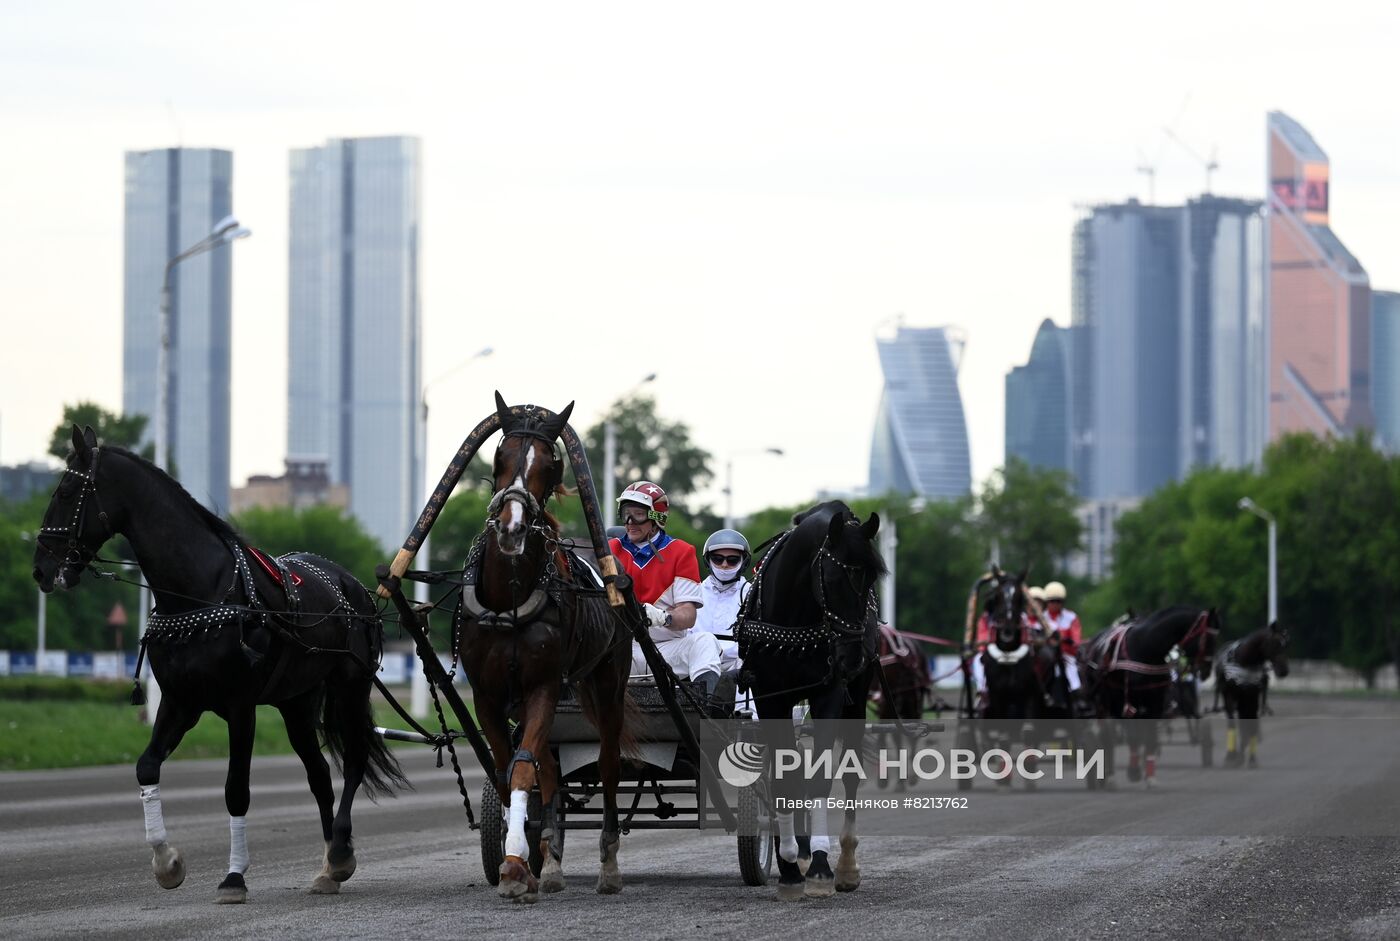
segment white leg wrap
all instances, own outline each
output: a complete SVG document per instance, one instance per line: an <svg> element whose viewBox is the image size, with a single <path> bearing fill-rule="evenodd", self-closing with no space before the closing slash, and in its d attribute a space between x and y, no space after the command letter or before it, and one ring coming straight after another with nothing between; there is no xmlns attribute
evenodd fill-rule
<svg viewBox="0 0 1400 941"><path fill-rule="evenodd" d="M230 846L228 872L242 874L246 873L249 863L246 836L246 816L229 816Z"/></svg>
<svg viewBox="0 0 1400 941"><path fill-rule="evenodd" d="M1066 679L1071 692L1077 691L1081 685L1077 664L1077 660L1073 657L1066 657L1064 662Z"/></svg>
<svg viewBox="0 0 1400 941"><path fill-rule="evenodd" d="M167 834L164 824L159 784L141 788L141 798L143 805L145 819L146 839L149 845L154 847L167 841Z"/></svg>
<svg viewBox="0 0 1400 941"><path fill-rule="evenodd" d="M811 828L810 848L812 852L830 852L830 841L828 833L827 810L823 801L819 801L818 806L809 811Z"/></svg>
<svg viewBox="0 0 1400 941"><path fill-rule="evenodd" d="M776 814L780 838L779 843L779 854L782 859L788 862L795 862L798 857L798 845L795 837L794 816L791 812L785 813L780 812Z"/></svg>
<svg viewBox="0 0 1400 941"><path fill-rule="evenodd" d="M524 859L528 857L528 847L525 829L528 792L521 790L513 790L511 796L511 800L508 816L508 829L505 844L506 855L511 855Z"/></svg>

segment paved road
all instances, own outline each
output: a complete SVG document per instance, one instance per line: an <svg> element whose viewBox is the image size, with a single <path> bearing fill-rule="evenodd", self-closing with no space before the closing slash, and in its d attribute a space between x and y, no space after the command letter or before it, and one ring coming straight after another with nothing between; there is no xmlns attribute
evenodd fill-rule
<svg viewBox="0 0 1400 941"><path fill-rule="evenodd" d="M1033 794L973 790L970 811L929 817L899 811L868 819L860 852L865 881L859 892L822 901L777 902L772 889L742 886L730 837L690 832L635 833L624 837L621 860L627 887L620 897L598 897L591 890L597 867L592 834L574 834L565 863L571 888L528 907L501 902L482 877L476 834L467 830L451 773L434 767L428 750L403 753L416 790L377 805L362 803L355 821L359 870L338 897L306 896L321 855L313 805L294 758L255 759L248 905L211 905L228 854L221 762L171 762L163 776L167 826L190 868L184 887L164 892L151 878L133 770L128 767L0 774L0 937L457 937L505 930L566 937L843 937L845 932L876 931L887 937L1186 937L1400 938L1400 703L1276 697L1259 771L1201 770L1197 753L1183 745L1166 746L1158 790L1148 795L1123 783L1116 793L1088 795L1080 787L1048 785ZM947 785L923 784L917 795L953 794Z"/></svg>

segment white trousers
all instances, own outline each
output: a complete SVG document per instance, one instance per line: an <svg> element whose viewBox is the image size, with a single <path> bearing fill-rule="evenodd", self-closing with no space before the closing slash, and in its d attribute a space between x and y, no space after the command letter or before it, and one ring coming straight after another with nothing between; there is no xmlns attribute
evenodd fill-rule
<svg viewBox="0 0 1400 941"><path fill-rule="evenodd" d="M705 672L721 673L721 652L719 643L715 636L709 632L692 628L672 636L656 641L657 649L678 676L693 680ZM639 645L634 641L632 645L632 666L631 673L633 677L649 676L651 672L646 662Z"/></svg>

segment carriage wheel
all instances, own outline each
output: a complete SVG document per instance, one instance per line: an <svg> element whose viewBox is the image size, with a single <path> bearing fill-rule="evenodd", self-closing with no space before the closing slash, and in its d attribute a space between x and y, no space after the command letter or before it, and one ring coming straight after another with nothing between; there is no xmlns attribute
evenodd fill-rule
<svg viewBox="0 0 1400 941"><path fill-rule="evenodd" d="M499 881L499 869L505 858L504 846L506 830L501 801L494 785L487 781L483 788L481 799L480 841L483 870L489 884L496 886ZM526 836L529 847L529 866L533 874L538 876L543 864L543 858L539 846L543 815L538 791L532 791L527 807L527 819Z"/></svg>
<svg viewBox="0 0 1400 941"><path fill-rule="evenodd" d="M1211 724L1208 719L1203 717L1199 722L1199 738L1201 753L1202 767L1211 768L1214 763L1214 738Z"/></svg>
<svg viewBox="0 0 1400 941"><path fill-rule="evenodd" d="M480 846L483 870L486 878L490 885L495 886L499 883L499 869L504 860L504 822L501 802L495 786L488 781L484 786L480 802Z"/></svg>
<svg viewBox="0 0 1400 941"><path fill-rule="evenodd" d="M775 841L771 834L771 819L766 826L761 826L760 821L763 811L763 802L756 785L738 789L738 813L739 833L737 844L740 870L744 883L749 886L767 886L771 871Z"/></svg>

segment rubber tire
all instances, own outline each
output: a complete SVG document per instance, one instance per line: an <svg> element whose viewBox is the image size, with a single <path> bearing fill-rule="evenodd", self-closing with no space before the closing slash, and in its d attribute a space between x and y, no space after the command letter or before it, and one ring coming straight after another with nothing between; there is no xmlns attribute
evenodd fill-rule
<svg viewBox="0 0 1400 941"><path fill-rule="evenodd" d="M499 869L505 858L504 843L506 831L502 814L502 805L495 787L488 781L483 787L480 804L480 841L483 870L489 884L495 887L499 882ZM527 806L527 822L526 835L529 848L528 864L532 873L538 876L543 864L543 857L539 849L542 815L542 807L538 791L532 791Z"/></svg>
<svg viewBox="0 0 1400 941"><path fill-rule="evenodd" d="M775 850L775 840L771 834L771 822L768 830L760 830L758 822L762 803L755 785L738 789L738 812L739 834L737 838L737 847L740 872L745 885L756 887L766 886L769 882Z"/></svg>

